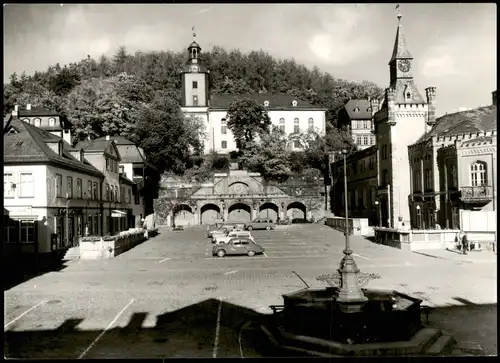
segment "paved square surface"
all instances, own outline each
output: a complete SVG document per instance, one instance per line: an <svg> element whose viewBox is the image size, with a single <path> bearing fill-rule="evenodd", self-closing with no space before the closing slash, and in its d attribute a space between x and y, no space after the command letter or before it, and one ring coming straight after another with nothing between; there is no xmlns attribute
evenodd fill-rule
<svg viewBox="0 0 500 363"><path fill-rule="evenodd" d="M303 288L305 284L291 271L296 271L311 287L325 287L315 278L321 274L334 272L338 267L344 246L344 237L342 233L318 224L280 226L274 231L252 231L256 241L266 249L265 255L250 257L244 256L217 258L211 255L212 244L206 237L206 227L194 227L181 231L160 230L160 234L112 260L88 261L80 260L68 262L64 269L33 278L4 292L5 302L4 320L5 340L5 354L7 358L130 358L207 357L258 357L263 355L261 347L250 339L251 323L267 317L270 312L269 305L282 303L282 294ZM438 256L418 254L375 244L360 237L351 237L351 244L360 271L377 273L381 278L369 282L368 287L396 289L423 299L424 303L436 307L430 318L430 324L448 330L459 340L479 343L488 354L497 354L496 337L496 253L486 252L459 256L443 253Z"/></svg>

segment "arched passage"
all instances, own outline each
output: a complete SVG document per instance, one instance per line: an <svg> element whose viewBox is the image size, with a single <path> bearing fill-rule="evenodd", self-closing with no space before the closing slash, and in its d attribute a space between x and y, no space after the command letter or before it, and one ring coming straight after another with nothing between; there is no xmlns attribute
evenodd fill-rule
<svg viewBox="0 0 500 363"><path fill-rule="evenodd" d="M294 219L306 219L306 207L303 203L299 202L291 202L287 207L287 217L293 220Z"/></svg>
<svg viewBox="0 0 500 363"><path fill-rule="evenodd" d="M228 216L227 220L230 222L244 222L251 221L251 207L246 204L242 203L235 203L228 208Z"/></svg>
<svg viewBox="0 0 500 363"><path fill-rule="evenodd" d="M261 219L265 219L275 221L279 218L278 217L279 209L277 205L271 202L266 202L260 206L259 211L259 216L257 216Z"/></svg>
<svg viewBox="0 0 500 363"><path fill-rule="evenodd" d="M204 224L215 224L217 220L223 217L220 214L220 207L214 204L210 203L202 206L200 210L201 216L201 223Z"/></svg>
<svg viewBox="0 0 500 363"><path fill-rule="evenodd" d="M185 204L179 204L174 207L173 212L173 218L174 216L173 224L178 225L192 225L197 223L194 220L194 214L192 209L189 205Z"/></svg>

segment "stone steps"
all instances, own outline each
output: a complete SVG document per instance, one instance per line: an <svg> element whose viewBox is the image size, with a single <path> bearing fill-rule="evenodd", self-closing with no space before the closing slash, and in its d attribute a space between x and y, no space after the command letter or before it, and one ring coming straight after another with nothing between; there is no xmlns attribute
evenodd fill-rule
<svg viewBox="0 0 500 363"><path fill-rule="evenodd" d="M370 343L349 345L338 342L330 341L309 336L296 335L281 329L271 329L261 326L262 330L273 345L287 351L312 356L328 357L351 356L396 356L419 355L429 355L433 356L444 355L451 355L455 342L454 338L450 335L442 332L441 330L429 327L425 327L418 330L409 341L390 342L382 343Z"/></svg>
<svg viewBox="0 0 500 363"><path fill-rule="evenodd" d="M79 259L80 257L80 250L79 246L75 247L72 247L68 249L64 257L63 256L63 260L72 260Z"/></svg>
<svg viewBox="0 0 500 363"><path fill-rule="evenodd" d="M443 334L429 346L426 350L426 355L447 355L451 354L452 348L455 343L455 342L454 338L450 335L445 335Z"/></svg>

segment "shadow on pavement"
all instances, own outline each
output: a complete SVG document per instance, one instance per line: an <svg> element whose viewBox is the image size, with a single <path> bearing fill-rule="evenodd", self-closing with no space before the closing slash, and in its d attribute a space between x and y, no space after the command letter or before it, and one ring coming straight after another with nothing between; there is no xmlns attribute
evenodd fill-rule
<svg viewBox="0 0 500 363"><path fill-rule="evenodd" d="M269 317L246 308L216 299L209 299L196 304L156 316L156 326L150 328L142 326L148 315L146 312L134 312L125 327L116 327L108 330L82 358L182 358L186 357L197 358L212 358L215 353L218 358L233 357L240 358L243 351L246 357L266 356L266 343L259 334L248 334L249 328L269 319ZM69 359L78 358L104 330L79 330L78 326L84 319L75 317L66 321L59 327L53 330L25 331L5 331L5 357L12 359L62 358ZM217 329L219 309L220 308L219 328ZM217 348L214 347L217 334ZM240 350L240 340L243 346Z"/></svg>
<svg viewBox="0 0 500 363"><path fill-rule="evenodd" d="M174 311L157 315L155 327L142 327L149 313L143 312L134 312L125 327L114 327L101 336L102 330L79 330L78 326L84 319L79 317L73 317L54 330L11 331L5 331L5 357L10 358L39 358L78 358L84 353L83 358L207 358L273 357L290 355L275 350L259 331L258 326L263 323L268 323L272 317L244 307L215 299L209 299ZM452 334L457 341L478 342L486 354L497 354L496 304L485 305L447 306L434 308L429 317L429 325L442 329ZM98 342L92 344L100 336Z"/></svg>
<svg viewBox="0 0 500 363"><path fill-rule="evenodd" d="M16 263L9 263L4 260L3 263L3 285L4 291L8 290L20 284L47 273L60 271L66 268L65 262L61 259L47 265L41 266L35 262L26 261L22 262L16 261Z"/></svg>

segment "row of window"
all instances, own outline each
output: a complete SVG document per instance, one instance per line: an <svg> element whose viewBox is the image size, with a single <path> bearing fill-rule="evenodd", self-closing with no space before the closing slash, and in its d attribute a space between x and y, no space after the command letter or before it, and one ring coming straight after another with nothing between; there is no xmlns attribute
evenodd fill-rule
<svg viewBox="0 0 500 363"><path fill-rule="evenodd" d="M355 144L357 145L368 146L375 145L375 136L373 135L357 135L355 139Z"/></svg>
<svg viewBox="0 0 500 363"><path fill-rule="evenodd" d="M63 187L63 178L61 174L56 174L55 181L56 197L61 197L81 199L99 200L99 191L98 182L87 180L86 191L83 191L84 187L83 181L80 177L76 179L76 193L75 193L73 176L66 176L66 193L64 196L62 191ZM14 173L4 173L4 197L9 198L15 198L15 190L19 190L19 197L28 197L33 198L35 193L35 182L33 173L25 172L21 172L19 176L19 183L15 184ZM120 187L120 193L118 193L118 186L106 183L105 188L105 200L108 201L132 203L132 189L128 188L126 196L124 186ZM135 196L135 204L139 204L139 196L137 192Z"/></svg>
<svg viewBox="0 0 500 363"><path fill-rule="evenodd" d="M348 197L347 201L348 203L348 207L352 207L356 208L361 207L371 207L375 206L376 196L376 187L370 187L368 188L363 188L361 191L357 190L352 190L348 191ZM342 206L345 206L345 195L343 191L341 195L341 200Z"/></svg>
<svg viewBox="0 0 500 363"><path fill-rule="evenodd" d="M222 120L221 118L221 134L225 135L226 133L227 135L227 121L224 117ZM300 122L299 118L294 118L294 133L299 133L300 131ZM285 132L285 119L280 117L279 122L279 126L278 126L281 131ZM308 122L308 129L310 130L314 130L314 119L309 117Z"/></svg>
<svg viewBox="0 0 500 363"><path fill-rule="evenodd" d="M368 120L353 120L352 123L352 129L372 129L372 121Z"/></svg>
<svg viewBox="0 0 500 363"><path fill-rule="evenodd" d="M293 147L296 148L300 148L302 147L299 140L294 140L293 143ZM224 141L221 141L221 148L226 150L228 145L226 140L222 140Z"/></svg>
<svg viewBox="0 0 500 363"><path fill-rule="evenodd" d="M474 186L483 186L487 185L487 170L486 163L477 161L469 166L469 175L470 181L469 185ZM450 189L456 189L458 186L458 179L457 170L456 166L452 166L449 170L448 181L448 185ZM425 169L424 174L424 190L426 191L433 190L432 175L432 169ZM422 192L422 176L420 171L416 171L414 181L414 192Z"/></svg>
<svg viewBox="0 0 500 363"><path fill-rule="evenodd" d="M32 119L28 118L26 118L22 120L29 124L31 124L37 127L40 127L42 122L40 118L36 118ZM55 118L52 117L48 119L48 126L54 127L55 125L56 127L56 122Z"/></svg>

